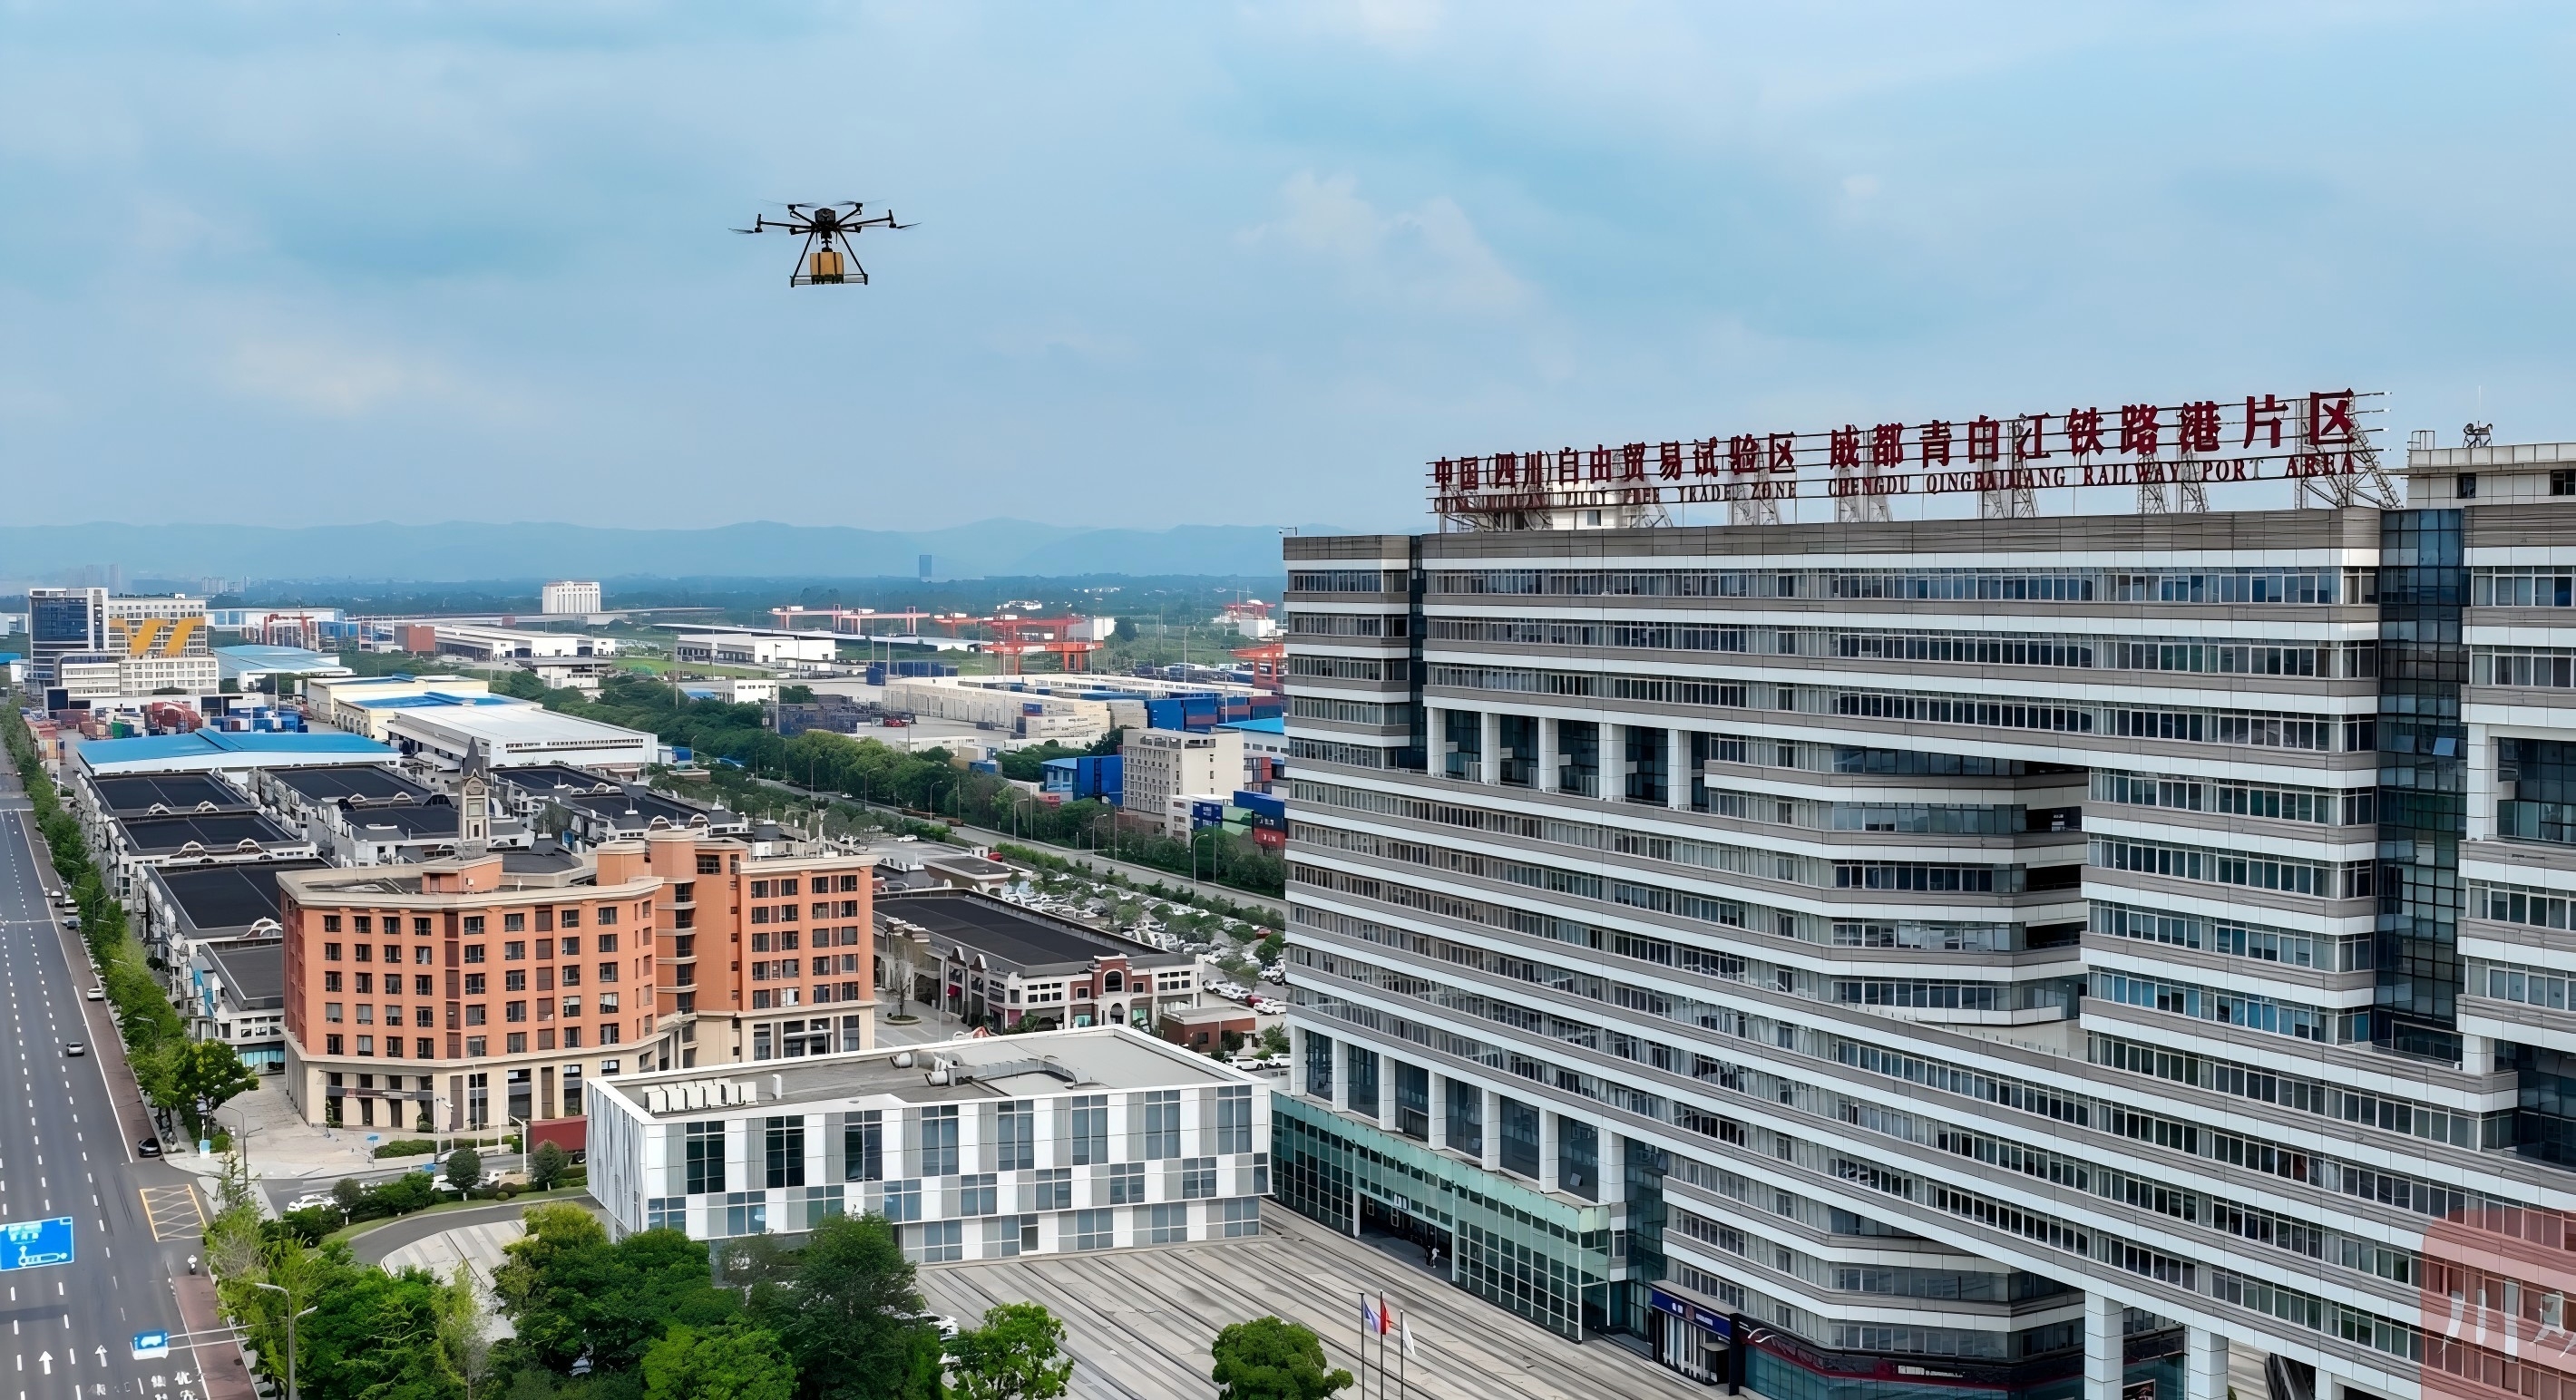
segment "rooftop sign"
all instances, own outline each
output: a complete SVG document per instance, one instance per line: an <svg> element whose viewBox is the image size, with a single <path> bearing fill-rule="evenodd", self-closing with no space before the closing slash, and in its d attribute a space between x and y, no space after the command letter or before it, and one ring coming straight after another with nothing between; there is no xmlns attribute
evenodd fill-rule
<svg viewBox="0 0 2576 1400"><path fill-rule="evenodd" d="M2376 455L2363 417L2377 411L2377 394L2341 388L2288 396L2265 394L2163 405L2149 403L1908 423L1849 424L1821 432L1749 432L1687 440L1442 457L1427 465L1435 512L1446 517L1589 507L2009 491L2051 488L2345 477L2373 471Z"/></svg>

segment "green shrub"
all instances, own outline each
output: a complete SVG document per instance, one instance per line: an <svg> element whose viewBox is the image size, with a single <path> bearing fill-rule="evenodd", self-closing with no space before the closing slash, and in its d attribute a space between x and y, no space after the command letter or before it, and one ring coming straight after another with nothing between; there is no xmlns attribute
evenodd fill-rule
<svg viewBox="0 0 2576 1400"><path fill-rule="evenodd" d="M385 1159L432 1154L437 1150L437 1142L427 1139L397 1139L379 1145L372 1154L379 1159Z"/></svg>

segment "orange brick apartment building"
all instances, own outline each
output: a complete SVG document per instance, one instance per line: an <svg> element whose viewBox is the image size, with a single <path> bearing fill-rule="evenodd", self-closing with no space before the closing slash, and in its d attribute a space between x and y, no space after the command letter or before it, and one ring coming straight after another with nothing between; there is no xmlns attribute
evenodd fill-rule
<svg viewBox="0 0 2576 1400"><path fill-rule="evenodd" d="M756 854L741 840L656 831L645 841L607 842L571 869L511 872L499 853L393 866L287 872L279 877L280 917L285 932L286 1088L308 1122L411 1130L425 1118L450 1131L579 1114L588 1076L873 1048L870 857Z"/></svg>

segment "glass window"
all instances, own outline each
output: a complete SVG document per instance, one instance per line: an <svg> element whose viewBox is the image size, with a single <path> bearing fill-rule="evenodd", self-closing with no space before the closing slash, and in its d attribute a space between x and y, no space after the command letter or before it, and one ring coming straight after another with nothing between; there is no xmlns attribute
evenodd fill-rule
<svg viewBox="0 0 2576 1400"><path fill-rule="evenodd" d="M1095 1250L1112 1248L1115 1244L1115 1210L1094 1209L1074 1212L1071 1250Z"/></svg>
<svg viewBox="0 0 2576 1400"><path fill-rule="evenodd" d="M918 1126L918 1151L921 1163L921 1174L925 1177L953 1176L960 1172L958 1145L958 1109L953 1104L923 1108Z"/></svg>
<svg viewBox="0 0 2576 1400"><path fill-rule="evenodd" d="M725 1234L730 1237L764 1234L768 1231L767 1206L765 1194L760 1192L736 1192L726 1196L726 1223Z"/></svg>
<svg viewBox="0 0 2576 1400"><path fill-rule="evenodd" d="M943 1262L963 1259L963 1222L956 1220L928 1222L918 1227L920 1243L916 1252L920 1262Z"/></svg>
<svg viewBox="0 0 2576 1400"><path fill-rule="evenodd" d="M1185 1203L1170 1203L1148 1206L1145 1221L1147 1238L1144 1243L1167 1243L1186 1242L1189 1238L1189 1206Z"/></svg>
<svg viewBox="0 0 2576 1400"><path fill-rule="evenodd" d="M726 1187L725 1174L725 1123L718 1121L685 1124L685 1165L687 1193L692 1195L725 1191Z"/></svg>
<svg viewBox="0 0 2576 1400"><path fill-rule="evenodd" d="M996 1114L996 1134L994 1166L998 1171L1028 1170L1034 1168L1034 1111L1031 1101L1022 1100L1003 1103Z"/></svg>
<svg viewBox="0 0 2576 1400"><path fill-rule="evenodd" d="M978 1174L961 1177L958 1192L957 1214L964 1216L986 1216L995 1214L999 1210L997 1176L993 1174Z"/></svg>
<svg viewBox="0 0 2576 1400"><path fill-rule="evenodd" d="M1213 1150L1221 1155L1252 1151L1253 1118L1250 1086L1237 1085L1220 1088L1217 1098Z"/></svg>
<svg viewBox="0 0 2576 1400"><path fill-rule="evenodd" d="M1066 1133L1072 1165L1103 1164L1109 1160L1107 1141L1108 1110L1106 1094L1068 1096L1063 1102L1069 1121Z"/></svg>
<svg viewBox="0 0 2576 1400"><path fill-rule="evenodd" d="M805 1159L805 1124L802 1116L778 1116L768 1118L765 1123L766 1185L770 1187L800 1187L806 1184Z"/></svg>
<svg viewBox="0 0 2576 1400"><path fill-rule="evenodd" d="M1147 1091L1138 1097L1142 1099L1141 1156L1149 1160L1171 1159L1181 1156L1181 1117L1180 1094L1177 1090Z"/></svg>
<svg viewBox="0 0 2576 1400"><path fill-rule="evenodd" d="M1029 1204L1031 1209L1043 1211L1056 1211L1068 1209L1072 1206L1072 1172L1070 1168L1058 1168L1039 1171L1030 1183Z"/></svg>
<svg viewBox="0 0 2576 1400"><path fill-rule="evenodd" d="M1185 1159L1181 1164L1181 1195L1184 1199L1211 1198L1217 1195L1217 1159L1212 1157Z"/></svg>
<svg viewBox="0 0 2576 1400"><path fill-rule="evenodd" d="M883 1213L889 1221L901 1223L920 1220L922 1210L921 1191L922 1182L918 1179L886 1182L883 1197Z"/></svg>
<svg viewBox="0 0 2576 1400"><path fill-rule="evenodd" d="M1142 1204L1146 1198L1146 1179L1145 1164L1139 1162L1111 1165L1101 1176L1108 1205Z"/></svg>
<svg viewBox="0 0 2576 1400"><path fill-rule="evenodd" d="M1259 1199L1254 1197L1225 1199L1220 1203L1219 1214L1221 1224L1220 1233L1222 1237L1237 1237L1259 1234Z"/></svg>
<svg viewBox="0 0 2576 1400"><path fill-rule="evenodd" d="M883 1132L881 1111L872 1110L847 1114L844 1128L844 1181L881 1181L883 1174Z"/></svg>
<svg viewBox="0 0 2576 1400"><path fill-rule="evenodd" d="M984 1258L1014 1257L1026 1251L1033 1251L1037 1248L1035 1216L997 1216L984 1221Z"/></svg>
<svg viewBox="0 0 2576 1400"><path fill-rule="evenodd" d="M685 1230L686 1197L660 1197L649 1199L647 1203L647 1228Z"/></svg>

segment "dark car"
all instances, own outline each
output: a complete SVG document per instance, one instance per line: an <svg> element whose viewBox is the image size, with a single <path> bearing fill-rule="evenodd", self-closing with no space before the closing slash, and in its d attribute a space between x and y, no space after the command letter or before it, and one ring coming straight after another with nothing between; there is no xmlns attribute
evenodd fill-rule
<svg viewBox="0 0 2576 1400"><path fill-rule="evenodd" d="M137 1155L147 1158L156 1158L162 1156L162 1145L157 1137L143 1139L136 1145Z"/></svg>

